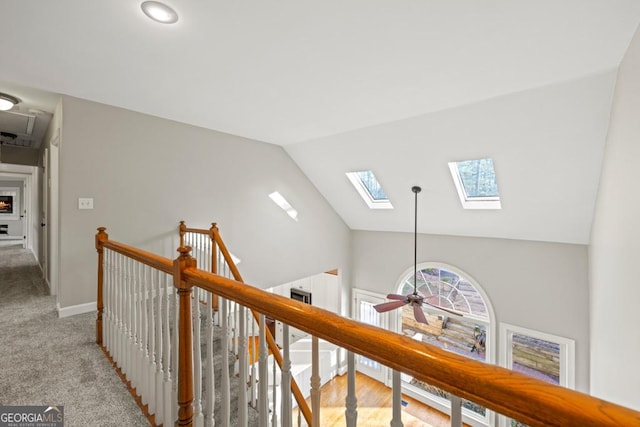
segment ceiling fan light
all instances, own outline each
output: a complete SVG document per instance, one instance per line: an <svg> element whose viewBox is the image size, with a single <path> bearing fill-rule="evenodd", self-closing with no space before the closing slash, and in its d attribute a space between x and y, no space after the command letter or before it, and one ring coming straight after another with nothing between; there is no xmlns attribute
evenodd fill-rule
<svg viewBox="0 0 640 427"><path fill-rule="evenodd" d="M155 1L145 1L141 4L141 8L144 14L151 19L157 22L167 24L172 24L178 21L178 15L176 11L170 7L162 3Z"/></svg>
<svg viewBox="0 0 640 427"><path fill-rule="evenodd" d="M6 111L11 109L17 104L21 101L17 98L8 94L0 93L0 111Z"/></svg>

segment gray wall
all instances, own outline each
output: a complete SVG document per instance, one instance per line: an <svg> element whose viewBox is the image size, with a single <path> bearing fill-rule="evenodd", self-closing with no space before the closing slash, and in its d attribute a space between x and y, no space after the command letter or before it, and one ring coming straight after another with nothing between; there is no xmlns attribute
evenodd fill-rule
<svg viewBox="0 0 640 427"><path fill-rule="evenodd" d="M589 388L589 299L587 277L587 246L581 245L561 244L500 239L459 237L435 235L418 235L418 262L439 262L451 265L465 272L479 283L488 295L499 321L576 340L576 389L587 392ZM413 234L404 233L353 231L352 271L354 287L384 294L396 291L395 287L404 272L413 267Z"/></svg>
<svg viewBox="0 0 640 427"><path fill-rule="evenodd" d="M640 201L638 197L638 162L640 158L640 30L635 36L620 67L619 72L592 231L590 250L591 321L591 373L593 394L635 409L640 410L640 333L638 329L640 322L638 274L637 268L640 255Z"/></svg>
<svg viewBox="0 0 640 427"><path fill-rule="evenodd" d="M61 288L59 299L62 308L95 300L96 253L93 245L96 226L106 226L111 238L173 258L176 254L178 221L184 219L190 226L207 228L212 221L216 221L230 250L241 259L241 271L246 282L263 287L272 286L335 268L345 269L349 261L349 230L288 156L280 147L70 97L63 97L63 125L60 172ZM281 192L299 212L299 221L293 221L267 197L276 190ZM94 197L94 210L78 210L78 197Z"/></svg>

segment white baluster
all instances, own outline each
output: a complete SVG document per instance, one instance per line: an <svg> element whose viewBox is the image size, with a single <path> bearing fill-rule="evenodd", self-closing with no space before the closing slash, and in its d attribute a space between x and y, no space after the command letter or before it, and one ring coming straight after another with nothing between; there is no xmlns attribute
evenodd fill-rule
<svg viewBox="0 0 640 427"><path fill-rule="evenodd" d="M272 359L272 376L273 380L272 391L272 399L271 404L272 412L272 427L277 427L278 419L277 412L278 414L277 405L277 383L276 379L277 371L277 365L275 355Z"/></svg>
<svg viewBox="0 0 640 427"><path fill-rule="evenodd" d="M214 337L213 322L213 296L211 292L207 292L206 295L207 310L206 325L206 355L204 372L205 370L205 388L206 394L204 427L213 427L215 423L214 416L215 397L214 364L213 359L214 355L213 350L213 341Z"/></svg>
<svg viewBox="0 0 640 427"><path fill-rule="evenodd" d="M155 363L153 360L153 356L155 341L153 313L153 285L150 267L143 265L144 300L144 317L146 318L145 329L145 338L146 342L145 349L145 367L146 383L145 387L148 401L148 410L150 414L154 414L156 410L155 389Z"/></svg>
<svg viewBox="0 0 640 427"><path fill-rule="evenodd" d="M240 336L239 361L238 408L238 424L241 426L246 426L248 422L248 410L247 393L248 373L247 356L248 352L247 348L246 321L246 311L244 306L239 305L238 310L240 314L239 319L239 332ZM222 303L222 299L220 299L220 304Z"/></svg>
<svg viewBox="0 0 640 427"><path fill-rule="evenodd" d="M114 356L114 340L113 335L115 327L115 296L114 291L117 284L117 279L114 260L114 252L109 250L108 249L109 259L109 272L108 301L109 299L107 338L109 355Z"/></svg>
<svg viewBox="0 0 640 427"><path fill-rule="evenodd" d="M229 348L227 338L220 341L223 345L222 349L221 374L221 415L222 425L225 426L229 425L230 419L230 389L229 366ZM228 318L229 302L227 299L219 298L219 308L222 320L221 330L223 338L229 335L229 331Z"/></svg>
<svg viewBox="0 0 640 427"><path fill-rule="evenodd" d="M122 345L122 339L124 335L124 332L122 320L122 310L121 297L124 287L124 282L122 272L122 257L117 253L115 258L116 278L117 282L114 288L115 299L114 297L114 310L116 318L115 321L115 327L113 332L114 352L114 358L118 366L122 372L123 360L121 351Z"/></svg>
<svg viewBox="0 0 640 427"><path fill-rule="evenodd" d="M162 297L162 283L161 278L163 273L159 270L155 270L155 300L154 298L155 305L154 322L155 344L153 353L153 357L155 369L155 385L154 387L156 399L156 403L155 420L157 424L163 424L164 418L163 380L162 356L163 352L162 343L163 336Z"/></svg>
<svg viewBox="0 0 640 427"><path fill-rule="evenodd" d="M193 354L194 396L194 400L193 404L194 410L194 422L196 427L202 427L204 424L204 419L202 411L202 363L201 340L200 298L199 292L194 292L192 298L193 335Z"/></svg>
<svg viewBox="0 0 640 427"><path fill-rule="evenodd" d="M312 335L312 375L310 380L311 388L310 395L311 393L312 409L312 427L320 427L320 403L321 393L320 389L321 379L319 373L319 348L318 337Z"/></svg>
<svg viewBox="0 0 640 427"><path fill-rule="evenodd" d="M265 316L261 313L259 316L259 323L258 327L259 331L259 344L258 348L259 362L259 378L258 409L259 427L267 427L268 423L268 377L267 354L267 350L265 336Z"/></svg>
<svg viewBox="0 0 640 427"><path fill-rule="evenodd" d="M110 321L110 315L109 311L110 307L110 298L109 300L111 269L110 260L111 252L107 249L103 249L103 263L104 261L103 270L103 316L102 325L103 331L102 344L107 350L109 353L111 350L109 341Z"/></svg>
<svg viewBox="0 0 640 427"><path fill-rule="evenodd" d="M139 384L138 380L139 376L139 365L138 342L139 333L138 326L138 297L137 299L138 292L138 281L136 275L136 270L137 264L135 261L131 261L131 297L132 315L131 319L132 341L132 348L131 357L130 374L132 386L139 393Z"/></svg>
<svg viewBox="0 0 640 427"><path fill-rule="evenodd" d="M451 407L451 416L450 420L451 424L451 427L462 427L462 399L459 397L452 394L450 395Z"/></svg>
<svg viewBox="0 0 640 427"><path fill-rule="evenodd" d="M347 427L357 427L357 402L355 384L356 369L355 368L355 356L353 352L349 351L347 354L348 375L347 394L345 401L346 410L345 411L346 423Z"/></svg>
<svg viewBox="0 0 640 427"><path fill-rule="evenodd" d="M171 339L170 334L171 316L171 312L170 286L172 286L172 281L168 275L163 274L163 294L164 300L162 317L163 329L163 355L162 359L163 377L163 395L164 421L163 425L172 425L177 418L173 418L173 408L174 406L172 389L173 390L171 365Z"/></svg>
<svg viewBox="0 0 640 427"><path fill-rule="evenodd" d="M238 355L238 346L239 344L237 326L239 322L238 316L239 314L237 309L236 308L235 302L231 301L230 301L232 309L233 334L234 352L234 354ZM237 364L234 368L236 375L237 373Z"/></svg>
<svg viewBox="0 0 640 427"><path fill-rule="evenodd" d="M392 374L392 419L390 425L392 427L402 427L403 423L401 419L401 406L402 402L401 389L401 372L394 370Z"/></svg>
<svg viewBox="0 0 640 427"><path fill-rule="evenodd" d="M132 264L131 260L125 257L126 273L126 294L124 296L126 308L125 317L125 323L127 330L127 340L125 350L125 374L131 382L133 388L134 386L133 370L134 372L133 356L135 353L135 347L133 343L134 337L134 331L133 316L134 310L133 303L134 299L132 269Z"/></svg>
<svg viewBox="0 0 640 427"><path fill-rule="evenodd" d="M256 379L258 374L257 375L256 366L257 362L256 358L257 350L256 351L257 344L255 339L256 333L255 332L256 323L255 319L251 314L250 318L251 324L251 333L250 337L251 341L252 356L250 362L251 372L250 379L251 377L250 396L250 403L252 407L257 408L257 383Z"/></svg>
<svg viewBox="0 0 640 427"><path fill-rule="evenodd" d="M292 427L292 410L291 387L291 370L289 325L287 324L283 324L282 344L283 346L283 357L281 377L282 403L281 415L282 427Z"/></svg>
<svg viewBox="0 0 640 427"><path fill-rule="evenodd" d="M140 394L142 403L148 405L150 404L149 397L149 372L148 368L149 364L148 355L148 310L146 305L147 301L147 286L145 274L146 269L144 265L140 263L138 266L138 276L140 283L140 291L138 297L140 302L139 307L140 315L140 345L139 343L140 352L139 356L140 360L140 388L141 386Z"/></svg>

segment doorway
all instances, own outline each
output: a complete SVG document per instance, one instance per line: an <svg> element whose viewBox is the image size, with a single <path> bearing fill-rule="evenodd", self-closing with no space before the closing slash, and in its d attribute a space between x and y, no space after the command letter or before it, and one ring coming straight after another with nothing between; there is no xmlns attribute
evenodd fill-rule
<svg viewBox="0 0 640 427"><path fill-rule="evenodd" d="M389 329L389 317L388 313L378 313L374 308L375 305L386 301L383 296L360 289L354 289L353 293L354 305L354 318L359 321L364 323L384 329ZM375 361L360 355L356 355L356 369L366 375L388 386L390 385L388 371L387 367Z"/></svg>

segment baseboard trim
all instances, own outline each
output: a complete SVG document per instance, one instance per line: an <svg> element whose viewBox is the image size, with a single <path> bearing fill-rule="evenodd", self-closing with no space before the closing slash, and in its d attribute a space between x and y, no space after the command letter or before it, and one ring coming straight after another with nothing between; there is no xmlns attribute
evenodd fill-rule
<svg viewBox="0 0 640 427"><path fill-rule="evenodd" d="M75 305L67 307L63 307L57 306L58 316L60 318L68 317L72 316L91 312L95 312L97 309L97 302L91 302L89 303Z"/></svg>

